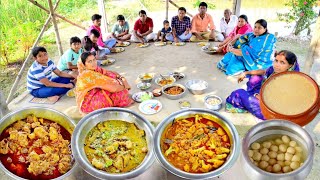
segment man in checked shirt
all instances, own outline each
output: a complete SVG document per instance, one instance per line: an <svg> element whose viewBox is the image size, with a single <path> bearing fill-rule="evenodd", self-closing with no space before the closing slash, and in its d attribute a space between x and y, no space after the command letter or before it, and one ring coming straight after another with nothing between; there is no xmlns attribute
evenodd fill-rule
<svg viewBox="0 0 320 180"><path fill-rule="evenodd" d="M166 37L167 40L177 42L175 43L182 41L188 41L191 37L192 35L190 31L191 29L191 22L189 17L185 16L186 14L186 10L184 7L180 7L178 10L178 15L173 17L172 16L171 24L172 30L172 34L168 34Z"/></svg>

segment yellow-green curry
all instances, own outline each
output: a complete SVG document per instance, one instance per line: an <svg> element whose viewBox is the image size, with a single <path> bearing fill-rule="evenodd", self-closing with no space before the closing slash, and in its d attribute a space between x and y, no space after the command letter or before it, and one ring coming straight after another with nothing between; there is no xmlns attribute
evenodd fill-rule
<svg viewBox="0 0 320 180"><path fill-rule="evenodd" d="M136 168L144 159L148 150L147 148L147 144L144 130L140 130L135 124L119 120L110 120L98 123L88 134L85 141L85 145L84 149L88 159L95 168L111 173L119 173L128 172Z"/></svg>

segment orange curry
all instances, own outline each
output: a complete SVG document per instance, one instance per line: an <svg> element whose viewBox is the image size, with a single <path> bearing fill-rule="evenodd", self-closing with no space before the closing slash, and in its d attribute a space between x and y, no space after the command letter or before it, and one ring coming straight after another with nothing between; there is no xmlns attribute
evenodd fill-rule
<svg viewBox="0 0 320 180"><path fill-rule="evenodd" d="M230 152L230 148L231 146L229 138L225 130L220 125L204 115L197 114L190 117L173 121L165 130L161 138L161 148L164 155L167 160L176 167L184 171L192 173L202 173L212 171L218 168L224 164Z"/></svg>

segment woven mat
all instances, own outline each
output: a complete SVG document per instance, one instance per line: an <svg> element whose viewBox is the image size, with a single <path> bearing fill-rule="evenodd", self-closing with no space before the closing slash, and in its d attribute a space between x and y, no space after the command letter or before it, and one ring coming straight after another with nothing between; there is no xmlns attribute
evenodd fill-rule
<svg viewBox="0 0 320 180"><path fill-rule="evenodd" d="M47 98L40 98L34 97L28 102L32 103L41 104L55 104L60 98L55 101L51 101Z"/></svg>

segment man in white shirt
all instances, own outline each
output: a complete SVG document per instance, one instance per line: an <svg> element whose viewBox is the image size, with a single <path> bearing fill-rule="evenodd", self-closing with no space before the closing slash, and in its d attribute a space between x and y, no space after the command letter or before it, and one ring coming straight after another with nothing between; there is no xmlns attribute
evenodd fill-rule
<svg viewBox="0 0 320 180"><path fill-rule="evenodd" d="M223 35L225 39L230 33L230 31L231 33L236 26L237 26L238 20L237 16L233 15L232 14L231 10L229 9L225 9L224 13L224 17L220 20L220 24L221 32Z"/></svg>

